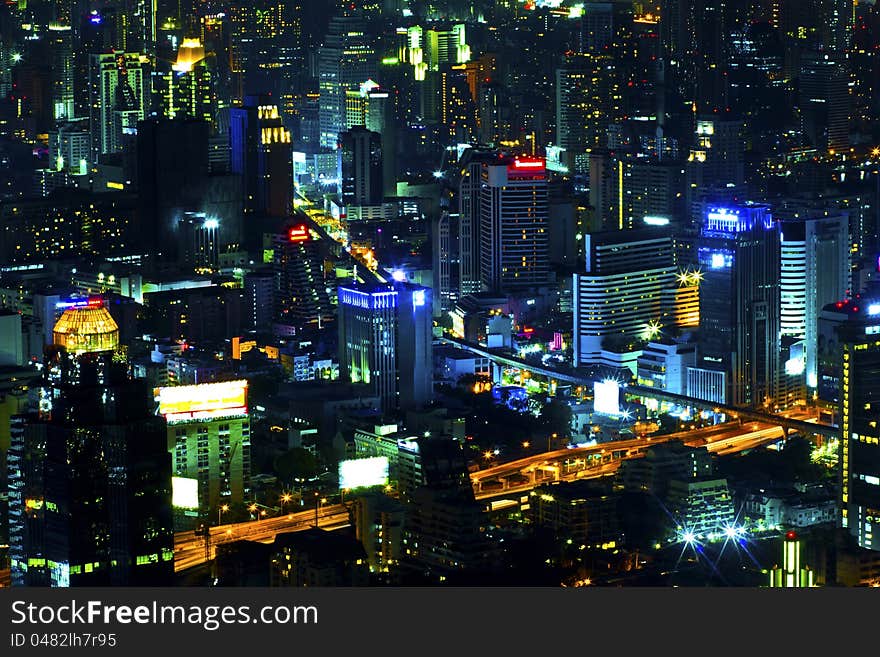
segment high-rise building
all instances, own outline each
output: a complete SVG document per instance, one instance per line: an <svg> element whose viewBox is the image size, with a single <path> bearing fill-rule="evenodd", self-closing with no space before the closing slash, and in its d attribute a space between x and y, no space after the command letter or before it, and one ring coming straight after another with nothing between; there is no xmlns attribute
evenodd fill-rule
<svg viewBox="0 0 880 657"><path fill-rule="evenodd" d="M197 481L198 507L201 517L213 521L218 516L222 522L223 505L241 505L250 501L250 427L247 403L247 380L237 380L181 386L162 387L157 389L158 414L164 417L166 425L166 450L171 456L174 476Z"/></svg>
<svg viewBox="0 0 880 657"><path fill-rule="evenodd" d="M368 286L354 284L338 287L338 310L340 377L347 378L354 383L367 383L380 399L384 410L415 408L427 403L433 395L432 367L432 306L431 289L404 283Z"/></svg>
<svg viewBox="0 0 880 657"><path fill-rule="evenodd" d="M849 147L849 139L851 108L849 85L850 76L840 59L821 52L805 55L799 74L799 89L798 108L800 113L801 129L807 141L821 152L842 152Z"/></svg>
<svg viewBox="0 0 880 657"><path fill-rule="evenodd" d="M470 148L465 151L460 160L460 177L458 191L459 232L458 236L460 269L459 276L460 296L478 293L482 290L480 259L480 201L481 173L483 165L498 160L499 154L493 151Z"/></svg>
<svg viewBox="0 0 880 657"><path fill-rule="evenodd" d="M607 54L580 53L568 56L563 67L556 70L556 145L565 149L570 153L582 153L594 149L607 147L607 128L616 116L620 103L620 97L616 82L613 59Z"/></svg>
<svg viewBox="0 0 880 657"><path fill-rule="evenodd" d="M8 457L10 488L10 549L13 584L21 586L46 586L57 587L98 585L161 586L172 582L174 552L171 505L171 471L161 423L155 416L146 383L128 378L127 365L119 352L119 329L100 299L93 298L61 303L63 313L54 327L54 345L47 349L38 405L31 413L12 418L12 440Z"/></svg>
<svg viewBox="0 0 880 657"><path fill-rule="evenodd" d="M664 312L664 292L675 288L676 274L674 263L672 237L657 229L643 229L630 231L612 231L584 235L585 271L575 274L573 283L574 305L573 322L574 360L575 366L599 362L603 350L631 350L630 345L656 337L662 329Z"/></svg>
<svg viewBox="0 0 880 657"><path fill-rule="evenodd" d="M264 213L269 216L286 217L290 212L292 187L291 134L283 125L277 106L258 96L247 96L242 107L235 107L230 110L231 171L242 176L245 213Z"/></svg>
<svg viewBox="0 0 880 657"><path fill-rule="evenodd" d="M483 164L481 169L479 246L481 283L489 291L504 293L532 289L550 283L547 174L544 159L520 157L506 157L496 162Z"/></svg>
<svg viewBox="0 0 880 657"><path fill-rule="evenodd" d="M880 304L871 297L855 301L833 304L830 311L842 316L837 323L833 354L839 381L838 423L841 433L839 452L840 474L840 525L852 535L860 547L880 551L880 536L873 527L880 521L880 431L877 427L876 416L880 402Z"/></svg>
<svg viewBox="0 0 880 657"><path fill-rule="evenodd" d="M817 387L818 339L818 321L821 310L828 304L844 298L851 289L851 261L848 216L844 214L827 214L823 212L811 212L806 208L799 208L794 212L800 216L781 220L780 265L780 327L781 335L804 341L804 369L807 386L812 389Z"/></svg>
<svg viewBox="0 0 880 657"><path fill-rule="evenodd" d="M49 26L49 35L52 58L52 90L53 118L57 121L71 121L75 116L74 77L73 31L70 26L52 22Z"/></svg>
<svg viewBox="0 0 880 657"><path fill-rule="evenodd" d="M275 319L280 325L298 327L310 324L321 326L323 322L332 321L333 311L324 274L324 260L319 239L310 231L305 223L295 223L272 237L275 311Z"/></svg>
<svg viewBox="0 0 880 657"><path fill-rule="evenodd" d="M178 48L176 60L167 68L158 72L161 88L158 92L158 99L162 115L168 118L174 118L179 115L195 119L203 120L214 126L218 110L222 107L217 92L217 68L216 55L206 50L204 45L197 39L185 38Z"/></svg>
<svg viewBox="0 0 880 657"><path fill-rule="evenodd" d="M727 389L726 402L736 405L757 406L771 405L776 400L779 370L780 348L779 229L767 206L745 205L731 208L713 207L706 213L699 240L698 257L703 277L700 290L700 352L702 368L726 373Z"/></svg>
<svg viewBox="0 0 880 657"><path fill-rule="evenodd" d="M339 135L338 159L339 177L339 193L344 205L361 206L379 205L383 201L383 156L381 135L362 126L356 126Z"/></svg>
<svg viewBox="0 0 880 657"><path fill-rule="evenodd" d="M346 127L346 91L358 89L364 81L377 78L377 65L375 49L368 28L358 16L335 16L330 22L324 44L318 51L317 67L320 98L319 112L320 130L320 147L336 148L338 136Z"/></svg>
<svg viewBox="0 0 880 657"><path fill-rule="evenodd" d="M137 139L138 178L141 238L145 244L174 260L181 256L183 246L179 231L179 223L187 210L197 211L203 207L208 180L208 144L209 124L205 121L178 116L174 119L151 119L139 123ZM223 243L238 242L240 238L236 229ZM221 236L232 226L220 226Z"/></svg>
<svg viewBox="0 0 880 657"><path fill-rule="evenodd" d="M148 79L146 72L147 63L140 53L114 51L90 56L89 75L89 114L92 136L93 161L97 161L100 155L122 152L125 137L137 135L137 124L145 118L147 109L150 105Z"/></svg>

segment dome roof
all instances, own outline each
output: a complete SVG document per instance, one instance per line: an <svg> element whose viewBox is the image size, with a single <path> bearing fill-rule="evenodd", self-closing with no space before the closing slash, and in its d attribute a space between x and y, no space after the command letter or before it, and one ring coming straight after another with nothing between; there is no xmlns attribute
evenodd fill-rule
<svg viewBox="0 0 880 657"><path fill-rule="evenodd" d="M91 307L70 308L65 310L55 325L53 331L53 341L55 345L65 347L68 352L76 354L87 352L114 351L119 345L119 331L118 326L106 308L99 306Z"/></svg>

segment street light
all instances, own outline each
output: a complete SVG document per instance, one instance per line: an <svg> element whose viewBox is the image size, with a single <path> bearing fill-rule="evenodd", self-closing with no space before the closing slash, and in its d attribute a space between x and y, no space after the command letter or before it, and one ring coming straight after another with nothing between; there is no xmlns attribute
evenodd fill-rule
<svg viewBox="0 0 880 657"><path fill-rule="evenodd" d="M229 511L229 507L230 508L228 504L222 504L218 509L218 526L222 524L221 521L221 517L222 513Z"/></svg>
<svg viewBox="0 0 880 657"><path fill-rule="evenodd" d="M282 514L284 511L284 504L290 502L293 496L289 493L285 493L283 495L282 493L280 500L281 500L281 504Z"/></svg>

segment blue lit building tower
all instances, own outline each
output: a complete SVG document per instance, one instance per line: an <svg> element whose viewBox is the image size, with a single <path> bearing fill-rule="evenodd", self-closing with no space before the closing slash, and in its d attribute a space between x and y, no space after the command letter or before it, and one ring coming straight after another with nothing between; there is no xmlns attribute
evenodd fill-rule
<svg viewBox="0 0 880 657"><path fill-rule="evenodd" d="M717 400L737 405L756 406L772 405L777 396L780 361L780 240L778 227L766 206L750 204L737 207L710 207L704 217L699 240L698 257L703 276L700 293L700 314L701 368L723 373L725 384L725 399Z"/></svg>
<svg viewBox="0 0 880 657"><path fill-rule="evenodd" d="M381 398L383 410L418 408L430 400L432 392L432 302L430 289L414 285L401 283L366 285L352 284L338 288L338 317L340 376L356 383L369 383L375 394Z"/></svg>

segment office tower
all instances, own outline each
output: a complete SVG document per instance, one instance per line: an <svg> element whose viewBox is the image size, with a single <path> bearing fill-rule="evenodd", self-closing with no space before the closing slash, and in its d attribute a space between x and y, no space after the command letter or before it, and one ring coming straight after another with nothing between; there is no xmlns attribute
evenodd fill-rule
<svg viewBox="0 0 880 657"><path fill-rule="evenodd" d="M451 236L451 216L445 204L446 199L443 199L444 205L437 216L432 222L431 230L432 250L432 289L434 293L434 315L439 316L442 312L450 309L458 296L453 290L451 270L453 258Z"/></svg>
<svg viewBox="0 0 880 657"><path fill-rule="evenodd" d="M125 137L137 134L137 123L145 118L147 109L150 105L149 88L145 83L147 64L139 53L113 51L112 53L94 54L90 56L89 75L90 108L89 115L92 134L93 161L97 161L100 155L122 152Z"/></svg>
<svg viewBox="0 0 880 657"><path fill-rule="evenodd" d="M267 68L272 68L286 80L292 80L302 75L306 56L306 46L302 29L303 2L296 0L236 0L228 5L228 39L230 70L235 79L235 98L242 99L244 78L258 74Z"/></svg>
<svg viewBox="0 0 880 657"><path fill-rule="evenodd" d="M185 270L215 271L219 264L219 232L220 222L214 217L209 217L203 212L185 211L177 221L178 263Z"/></svg>
<svg viewBox="0 0 880 657"><path fill-rule="evenodd" d="M727 0L662 0L660 14L660 33L666 69L670 82L670 87L682 103L695 103L699 113L711 113L725 110L727 100L729 43L727 23Z"/></svg>
<svg viewBox="0 0 880 657"><path fill-rule="evenodd" d="M338 290L338 309L340 376L354 383L366 383L381 400L383 410L406 409L422 406L432 398L432 301L431 289L404 283L392 285L341 285Z"/></svg>
<svg viewBox="0 0 880 657"><path fill-rule="evenodd" d="M459 273L460 296L478 293L482 290L480 259L480 203L481 173L484 165L498 160L499 152L469 148L463 153L459 163L461 175L458 187L459 234L458 235L460 268Z"/></svg>
<svg viewBox="0 0 880 657"><path fill-rule="evenodd" d="M623 223L626 228L636 228L645 225L669 223L680 226L686 217L685 193L686 168L682 162L659 160L652 158L623 158L618 162L622 175L621 206Z"/></svg>
<svg viewBox="0 0 880 657"><path fill-rule="evenodd" d="M793 208L789 211L801 216L783 219L780 223L781 234L780 277L780 334L804 341L805 359L803 363L807 387L814 390L817 386L818 354L818 324L820 311L828 304L844 298L851 288L851 262L848 218L846 214L829 214L825 211L805 208Z"/></svg>
<svg viewBox="0 0 880 657"><path fill-rule="evenodd" d="M272 235L275 310L275 321L282 325L300 328L308 324L316 324L319 328L325 321L332 321L333 311L328 292L328 284L324 275L324 260L319 239L312 234L305 223L294 223L282 232Z"/></svg>
<svg viewBox="0 0 880 657"><path fill-rule="evenodd" d="M547 177L544 159L508 157L491 164L485 164L481 170L479 245L481 282L485 289L502 293L530 290L550 282L549 254Z"/></svg>
<svg viewBox="0 0 880 657"><path fill-rule="evenodd" d="M349 130L357 126L364 126L367 130L381 134L382 168L382 180L383 196L390 197L396 195L397 170L396 158L397 140L396 92L381 87L370 79L361 84L359 90L346 90L346 129Z"/></svg>
<svg viewBox="0 0 880 657"><path fill-rule="evenodd" d="M52 56L52 92L53 118L57 121L69 121L75 117L73 32L70 26L52 22L49 26L49 45Z"/></svg>
<svg viewBox="0 0 880 657"><path fill-rule="evenodd" d="M849 138L851 107L851 101L849 95L849 76L840 59L821 52L805 55L800 69L798 107L800 113L801 129L807 141L820 151L841 152L849 147Z"/></svg>
<svg viewBox="0 0 880 657"><path fill-rule="evenodd" d="M663 303L665 290L675 287L676 271L673 260L673 245L671 237L655 229L612 231L584 235L585 271L574 274L573 352L575 366L602 362L602 351L633 351L635 343L656 337L662 329L664 309Z"/></svg>
<svg viewBox="0 0 880 657"><path fill-rule="evenodd" d="M339 179L339 194L344 205L362 206L381 205L383 197L383 159L381 135L362 126L357 126L344 132L339 135L338 159Z"/></svg>
<svg viewBox="0 0 880 657"><path fill-rule="evenodd" d="M59 304L64 310L54 328L54 345L46 350L44 376L39 388L39 406L32 412L12 418L12 439L8 461L10 480L10 549L13 585L21 586L90 586L101 585L158 586L171 584L173 576L173 538L171 516L171 471L161 421L156 421L147 384L129 378L125 361L119 356L119 329L100 299L83 299Z"/></svg>
<svg viewBox="0 0 880 657"><path fill-rule="evenodd" d="M361 19L353 16L337 16L331 19L323 45L318 51L317 67L320 98L319 120L320 124L320 147L336 148L338 136L345 128L345 102L347 90L356 90L364 81L377 78L376 54L369 31Z"/></svg>
<svg viewBox="0 0 880 657"><path fill-rule="evenodd" d="M567 56L563 67L556 70L556 145L572 153L582 153L594 149L607 147L607 128L616 116L620 100L615 81L614 63L608 55L594 54L572 54Z"/></svg>
<svg viewBox="0 0 880 657"><path fill-rule="evenodd" d="M841 432L839 452L841 526L849 532L861 547L880 551L880 539L873 527L877 522L877 510L880 506L880 433L877 427L876 416L879 401L880 387L877 382L880 378L880 305L873 296L844 303L839 302L830 307L830 311L838 316L833 337L832 353L839 382L838 421Z"/></svg>
<svg viewBox="0 0 880 657"><path fill-rule="evenodd" d="M292 185L291 134L283 125L277 106L258 96L247 96L242 107L230 108L231 172L241 175L243 183L244 210L246 214L260 213L276 217L286 217L290 211Z"/></svg>
<svg viewBox="0 0 880 657"><path fill-rule="evenodd" d="M699 239L698 258L703 277L700 292L700 355L703 368L722 373L726 381L725 402L745 406L771 406L776 399L780 351L779 229L766 206L746 205L732 208L712 207L706 213Z"/></svg>
<svg viewBox="0 0 880 657"><path fill-rule="evenodd" d="M243 322L244 328L265 331L269 330L275 317L275 309L274 305L276 282L276 273L272 270L259 270L246 273L244 278L245 300L246 307Z"/></svg>
<svg viewBox="0 0 880 657"><path fill-rule="evenodd" d="M698 118L695 133L695 143L688 157L686 180L686 203L692 225L699 227L708 205L732 204L738 201L745 189L745 138L743 121L733 117L725 116L721 118Z"/></svg>
<svg viewBox="0 0 880 657"><path fill-rule="evenodd" d="M178 234L178 223L186 210L197 210L202 207L208 178L208 143L209 123L199 120L179 117L175 119L151 119L138 124L137 146L139 202L141 210L139 227L144 244L155 249L171 260L176 260L183 249ZM220 225L221 239L225 243L239 241L239 236L232 226Z"/></svg>
<svg viewBox="0 0 880 657"><path fill-rule="evenodd" d="M167 118L182 116L206 121L213 126L216 121L216 115L220 106L217 91L217 59L214 53L206 51L205 46L197 39L185 37L178 49L176 59L169 67L159 73L161 88L158 94L161 114Z"/></svg>
<svg viewBox="0 0 880 657"><path fill-rule="evenodd" d="M173 474L178 477L197 480L198 508L201 516L213 524L216 518L222 523L223 505L242 505L250 501L250 428L247 401L247 380L236 380L194 385L163 387L157 389L158 414L165 418L166 451L171 454Z"/></svg>

